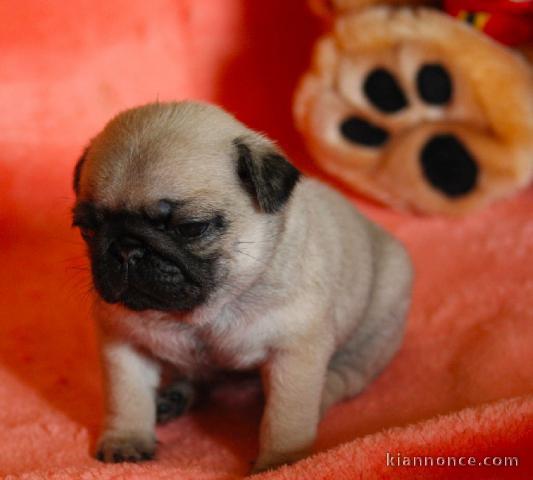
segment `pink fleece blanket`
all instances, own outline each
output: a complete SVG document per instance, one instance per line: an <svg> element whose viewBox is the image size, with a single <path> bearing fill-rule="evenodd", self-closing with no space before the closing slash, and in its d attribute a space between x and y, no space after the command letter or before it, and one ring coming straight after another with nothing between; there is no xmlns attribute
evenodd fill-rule
<svg viewBox="0 0 533 480"><path fill-rule="evenodd" d="M0 390L0 478L97 480L125 478L182 479L238 479L246 475L256 452L261 403L256 387L221 388L212 404L157 430L161 443L157 460L143 464L103 465L89 456L103 415L101 377L94 331L89 315L88 276L81 242L69 226L71 170L86 141L115 113L124 108L156 99L202 98L223 104L242 120L278 139L299 165L315 174L291 123L290 106L294 84L307 63L310 49L320 27L301 0L194 0L25 1L0 3ZM533 193L530 189L519 197L461 221L415 217L394 213L356 198L362 209L401 238L413 254L417 275L405 346L388 369L360 396L333 408L322 422L314 456L296 464L262 475L266 479L382 479L533 478L533 273ZM474 458L475 466L438 466L439 457L447 459ZM426 456L435 466L396 466Z"/></svg>

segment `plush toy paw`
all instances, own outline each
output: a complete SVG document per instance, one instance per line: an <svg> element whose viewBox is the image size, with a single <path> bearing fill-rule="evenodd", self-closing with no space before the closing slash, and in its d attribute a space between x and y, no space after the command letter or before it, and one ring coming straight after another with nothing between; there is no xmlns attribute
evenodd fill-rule
<svg viewBox="0 0 533 480"><path fill-rule="evenodd" d="M427 213L462 214L511 194L531 181L533 170L533 68L514 52L494 42L472 28L436 10L386 7L374 7L359 12L342 14L336 19L333 32L320 40L314 55L314 65L304 77L297 92L294 109L296 121L318 166L350 187L392 206Z"/></svg>
<svg viewBox="0 0 533 480"><path fill-rule="evenodd" d="M95 457L101 461L107 463L136 462L140 462L150 460L154 458L156 443L154 436L131 433L106 432L99 441Z"/></svg>
<svg viewBox="0 0 533 480"><path fill-rule="evenodd" d="M451 200L473 193L479 181L480 161L462 138L465 134L463 122L481 123L480 114L472 105L460 112L457 108L464 107L468 100L464 97L471 96L473 92L465 92L464 85L459 85L452 70L443 63L447 59L439 59L412 45L410 54L414 62L406 64L402 57L405 51L390 55L390 68L378 65L369 67L367 59L356 59L346 70L353 68L353 75L346 71L348 81L342 82L341 87L346 98L357 97L354 86L359 83L365 105L360 112L349 113L339 124L339 130L343 140L355 148L370 148L387 150L387 144L395 144L395 156L400 159L413 158L418 176L417 181L427 183L428 187ZM404 165L390 167L393 179L401 178L406 169ZM394 192L395 184L391 182L387 187L389 192Z"/></svg>
<svg viewBox="0 0 533 480"><path fill-rule="evenodd" d="M163 388L158 393L156 403L157 423L163 424L185 413L191 407L195 400L195 391L193 385L185 381L180 381Z"/></svg>

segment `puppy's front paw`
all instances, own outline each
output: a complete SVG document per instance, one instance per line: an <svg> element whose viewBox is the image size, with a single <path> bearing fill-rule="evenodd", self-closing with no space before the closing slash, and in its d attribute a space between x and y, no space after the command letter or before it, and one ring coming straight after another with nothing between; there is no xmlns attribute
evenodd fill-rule
<svg viewBox="0 0 533 480"><path fill-rule="evenodd" d="M114 432L104 434L98 443L98 447L95 455L98 460L107 463L134 462L140 462L153 459L155 452L156 441L153 436L128 433L118 433Z"/></svg>

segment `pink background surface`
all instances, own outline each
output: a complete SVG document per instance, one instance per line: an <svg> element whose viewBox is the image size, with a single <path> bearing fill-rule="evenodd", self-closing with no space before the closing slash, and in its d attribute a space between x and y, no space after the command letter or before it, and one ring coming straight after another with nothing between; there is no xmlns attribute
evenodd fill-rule
<svg viewBox="0 0 533 480"><path fill-rule="evenodd" d="M315 172L290 119L291 97L297 79L307 66L310 49L322 26L301 1L260 0L54 1L0 1L0 347L0 476L26 474L25 478L134 478L227 479L244 477L256 452L261 403L254 388L221 390L214 403L159 430L159 460L142 465L101 465L88 455L101 421L102 396L97 348L90 316L89 278L80 238L69 227L72 202L71 171L85 144L112 115L125 108L154 100L195 98L219 102L246 123L276 138L300 167ZM533 444L533 311L530 304L533 297L533 193L530 189L520 196L464 220L432 219L395 213L357 198L362 209L404 240L414 258L417 275L406 343L393 363L362 396L333 408L322 423L316 449L321 454L265 476L275 478L416 478L530 478L533 468L527 454ZM417 455L521 455L519 469L392 469L384 464L386 451Z"/></svg>

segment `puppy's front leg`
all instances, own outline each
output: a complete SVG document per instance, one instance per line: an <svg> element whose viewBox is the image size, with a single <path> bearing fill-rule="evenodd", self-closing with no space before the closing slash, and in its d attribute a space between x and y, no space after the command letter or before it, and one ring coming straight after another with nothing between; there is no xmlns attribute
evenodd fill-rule
<svg viewBox="0 0 533 480"><path fill-rule="evenodd" d="M314 348L313 340L292 346L293 351L285 351L274 354L273 358L262 370L263 383L266 396L266 405L261 426L259 456L254 467L254 473L296 461L307 455L314 441L320 417L320 404L330 352L321 341L321 348Z"/></svg>
<svg viewBox="0 0 533 480"><path fill-rule="evenodd" d="M156 414L155 401L155 393L159 380L160 375L159 366L153 361L143 355L129 344L111 340L104 343L102 352L106 383L106 415L105 428L98 445L97 452L97 458L105 462L140 461L152 459L155 449L155 418Z"/></svg>

